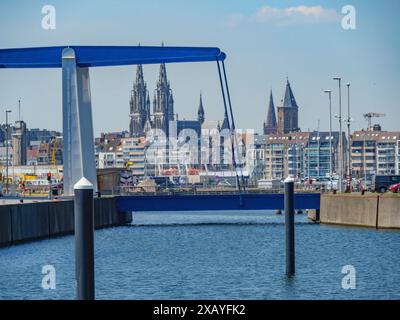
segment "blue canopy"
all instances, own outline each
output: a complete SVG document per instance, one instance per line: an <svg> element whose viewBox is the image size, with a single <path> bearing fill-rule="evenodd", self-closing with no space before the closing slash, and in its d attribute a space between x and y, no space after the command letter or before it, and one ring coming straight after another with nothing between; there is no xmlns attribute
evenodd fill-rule
<svg viewBox="0 0 400 320"><path fill-rule="evenodd" d="M75 49L77 64L80 67L115 66L122 65L147 64L152 64L178 62L222 61L227 57L219 48L208 47L169 47L161 46L157 47L153 46L60 46L56 47L40 47L28 48L0 49L0 68L60 68L62 63L62 50L68 47Z"/></svg>

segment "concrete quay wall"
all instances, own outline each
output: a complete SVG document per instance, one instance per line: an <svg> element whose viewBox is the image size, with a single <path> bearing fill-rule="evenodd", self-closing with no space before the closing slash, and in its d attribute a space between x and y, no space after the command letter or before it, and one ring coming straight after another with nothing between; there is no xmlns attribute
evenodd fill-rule
<svg viewBox="0 0 400 320"><path fill-rule="evenodd" d="M38 239L43 239L68 234L74 233L74 200L60 200L62 201L42 202L2 205L0 207L0 247ZM115 198L94 198L94 221L96 229L114 226L123 225L131 221L131 214L118 212Z"/></svg>
<svg viewBox="0 0 400 320"><path fill-rule="evenodd" d="M362 195L358 194L322 194L321 199L320 223L367 227L380 228L400 229L400 196L385 194L386 195L370 194Z"/></svg>
<svg viewBox="0 0 400 320"><path fill-rule="evenodd" d="M379 200L378 223L378 227L381 228L400 229L400 196L381 196Z"/></svg>

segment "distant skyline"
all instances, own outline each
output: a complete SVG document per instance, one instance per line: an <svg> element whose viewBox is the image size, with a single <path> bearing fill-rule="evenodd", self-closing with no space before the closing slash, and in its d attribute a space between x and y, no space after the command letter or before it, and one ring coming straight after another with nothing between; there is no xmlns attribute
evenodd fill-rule
<svg viewBox="0 0 400 320"><path fill-rule="evenodd" d="M102 0L92 1L28 0L12 1L2 0L0 6L0 48L67 45L159 45L163 42L168 46L217 46L227 53L226 64L237 128L254 129L260 133L267 113L270 91L272 87L275 105L279 105L285 90L286 79L288 75L299 109L299 125L303 131L317 129L319 120L321 130L329 130L328 98L323 89L333 90L333 114L338 113L338 93L337 82L331 79L336 76L342 76L342 114L347 117L347 82L351 82L352 131L366 128L367 124L362 115L368 112L386 113L386 117L377 119L384 130L400 131L399 117L400 59L400 24L397 17L400 10L400 0L368 1L323 1L302 0L280 1L211 0L195 1L174 0L166 1ZM0 69L0 122L5 123L5 109L11 108L10 122L18 119L18 99L22 98L21 113L29 128L45 128L62 131L61 69ZM167 64L167 75L174 93L175 111L181 119L195 119L201 90L206 120L223 120L223 106L215 63ZM129 130L129 99L136 72L136 66L91 69L91 87L95 136L102 132ZM342 9L346 5L355 6L357 22L356 30L344 30L341 25ZM43 6L48 4L56 8L56 30L44 30L41 25ZM143 72L151 97L158 77L159 65L144 65ZM334 130L338 129L337 119L334 119Z"/></svg>

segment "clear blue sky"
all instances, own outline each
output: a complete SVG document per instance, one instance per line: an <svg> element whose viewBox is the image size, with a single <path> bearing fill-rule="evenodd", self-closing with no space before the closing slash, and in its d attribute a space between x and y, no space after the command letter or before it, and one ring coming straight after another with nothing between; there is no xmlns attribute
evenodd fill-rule
<svg viewBox="0 0 400 320"><path fill-rule="evenodd" d="M1 0L0 5L0 48L63 45L137 45L159 45L162 41L167 45L217 46L227 53L227 67L237 126L261 131L268 103L269 91L272 86L276 105L283 98L287 73L300 109L300 125L303 130L316 129L319 119L321 131L328 129L328 100L322 89L334 89L334 109L337 113L337 83L330 79L339 74L345 83L349 81L352 85L353 128L359 129L366 126L362 114L366 112L384 112L388 116L378 121L388 130L399 130L400 86L400 24L398 20L399 0L311 1L207 0L197 1L179 0L141 1L130 0L62 1L54 0L40 1L24 0L11 1ZM17 119L17 98L22 98L22 116L29 126L61 130L61 71L56 69L28 70L2 69L0 73L0 122L4 122L4 109L9 107L13 110L12 121ZM100 132L128 129L129 96L136 70L135 66L99 68L91 69L91 88L95 135ZM171 64L166 67L174 94L175 108L181 118L195 118L200 92L202 90L207 120L222 118L223 110L215 63L198 63L194 64ZM357 9L357 30L343 30L340 23L341 8L349 3ZM41 29L42 7L49 3L56 8L56 30ZM159 66L144 66L145 79L152 96L158 74Z"/></svg>

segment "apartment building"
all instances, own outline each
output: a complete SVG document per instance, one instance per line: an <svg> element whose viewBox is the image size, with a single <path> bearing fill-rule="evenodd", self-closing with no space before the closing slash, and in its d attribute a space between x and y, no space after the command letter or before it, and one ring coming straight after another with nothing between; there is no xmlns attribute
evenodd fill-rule
<svg viewBox="0 0 400 320"><path fill-rule="evenodd" d="M329 132L323 132L315 131L313 132L294 132L286 134L260 135L255 137L255 152L253 157L255 160L255 167L259 169L254 171L254 174L260 174L259 178L268 179L283 179L290 175L303 179L308 177L317 178L329 177L331 168L334 176L339 175L339 162L341 159L345 160L344 153L347 147L347 142L344 132L342 136L343 142L342 154L339 151L339 132L332 132L331 137L331 144ZM346 165L346 163L343 163L343 172Z"/></svg>
<svg viewBox="0 0 400 320"><path fill-rule="evenodd" d="M132 175L144 175L145 163L145 137L125 138L117 138L117 137L105 144L96 146L96 164L98 169L117 168L126 168L132 171Z"/></svg>
<svg viewBox="0 0 400 320"><path fill-rule="evenodd" d="M146 141L144 137L137 138L125 138L121 140L123 158L125 162L125 166L130 168L133 175L139 176L143 176L145 173L145 153Z"/></svg>
<svg viewBox="0 0 400 320"><path fill-rule="evenodd" d="M123 149L121 143L121 139L115 139L105 144L96 150L96 161L98 169L117 168L124 168Z"/></svg>
<svg viewBox="0 0 400 320"><path fill-rule="evenodd" d="M353 133L351 147L351 157L352 173L353 177L371 180L374 175L387 175L400 174L400 132L392 132L375 130L373 131L357 131Z"/></svg>

